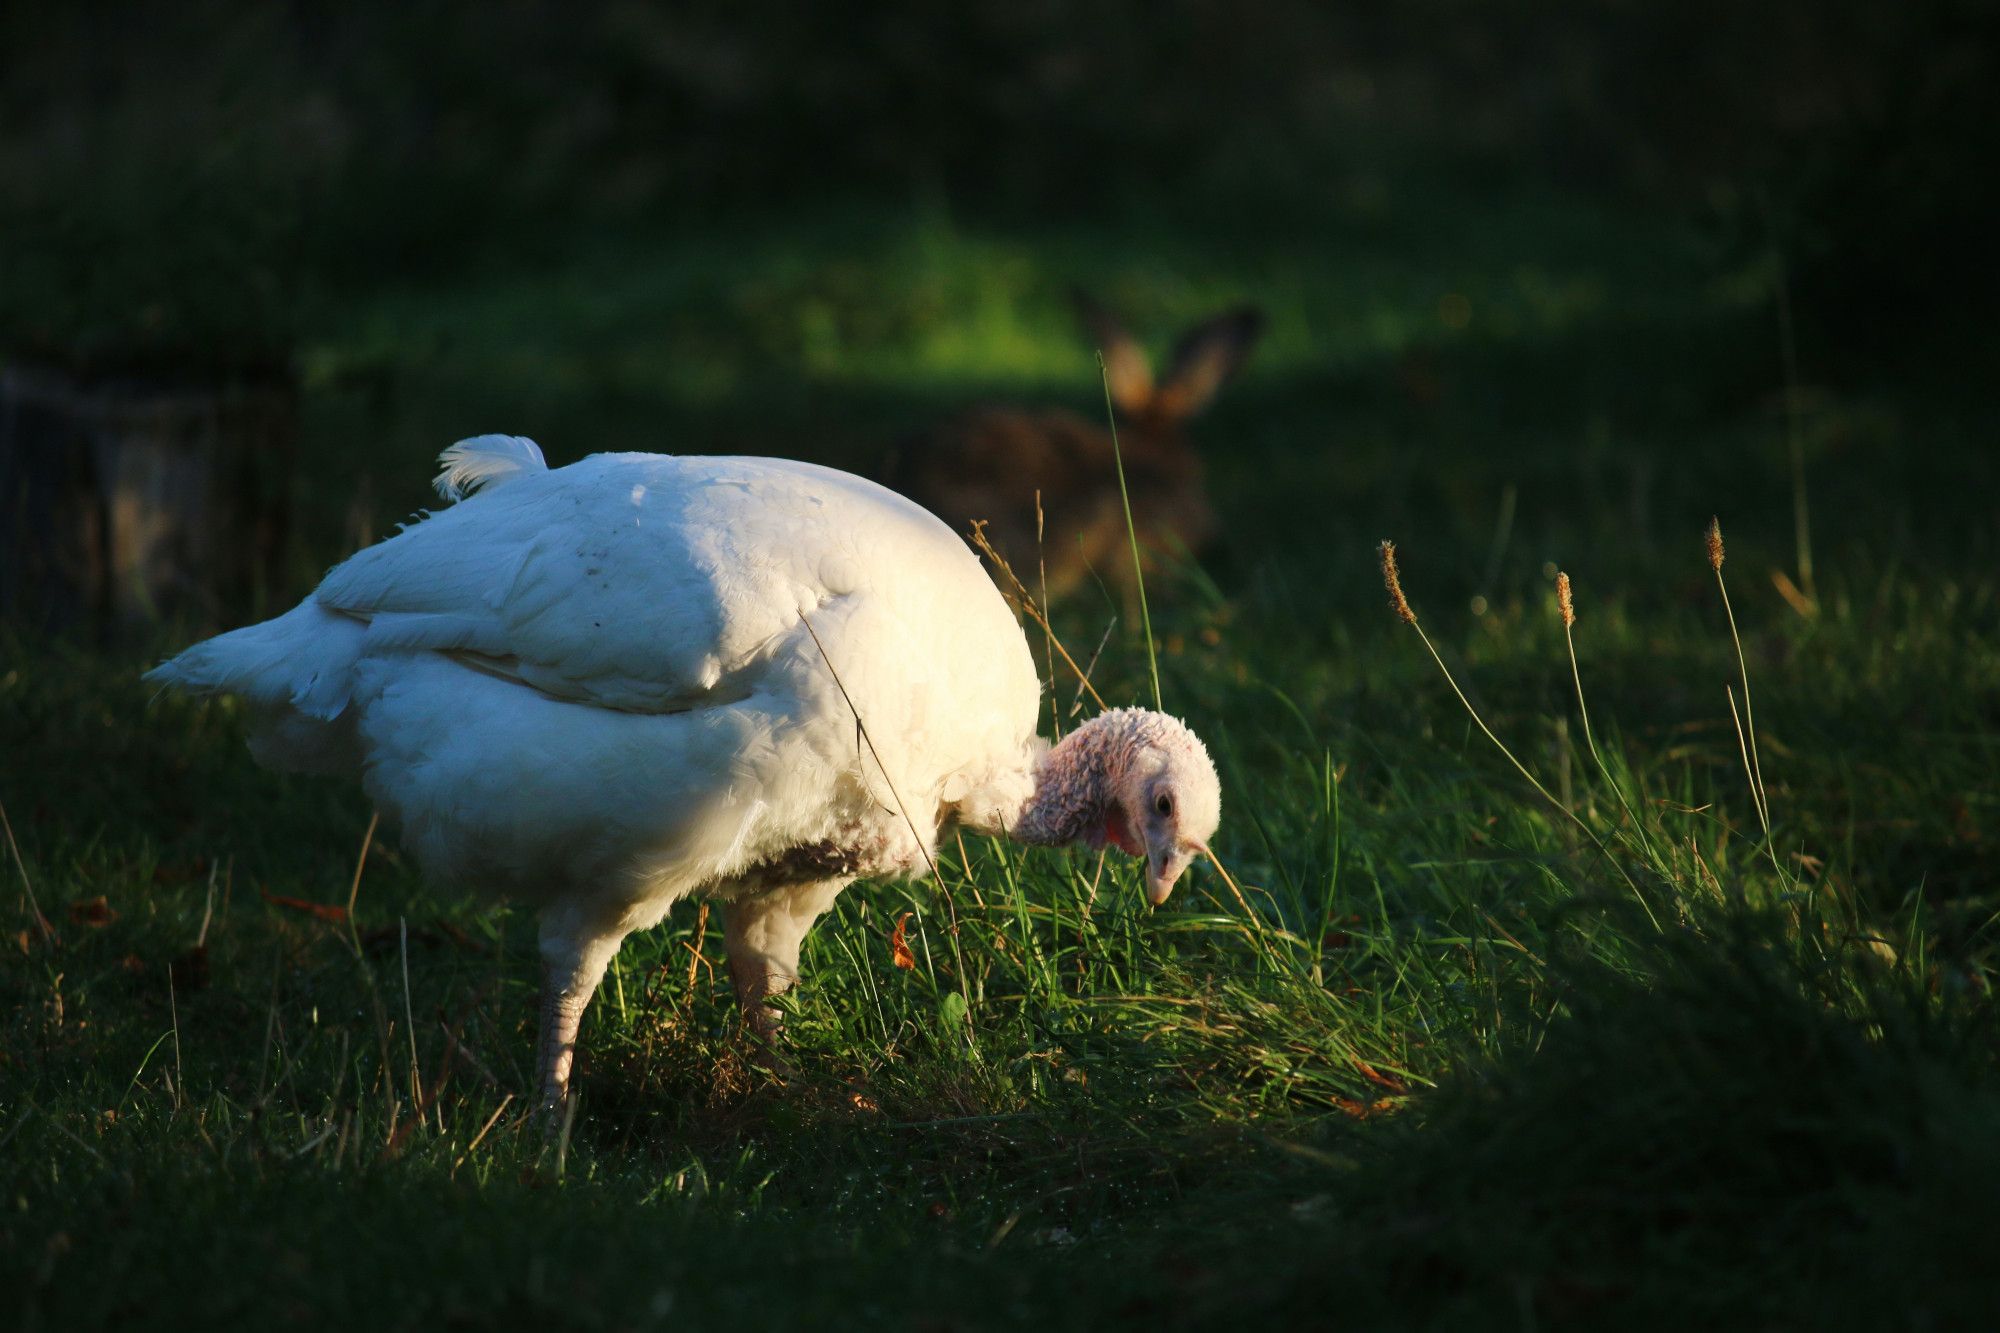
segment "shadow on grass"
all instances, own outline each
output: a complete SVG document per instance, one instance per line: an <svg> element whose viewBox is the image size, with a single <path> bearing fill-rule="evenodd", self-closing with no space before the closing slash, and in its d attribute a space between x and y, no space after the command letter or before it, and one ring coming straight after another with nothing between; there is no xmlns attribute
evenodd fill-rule
<svg viewBox="0 0 2000 1333"><path fill-rule="evenodd" d="M1290 1171L1280 1190L1197 1199L1150 1265L1160 1284L1148 1312L1170 1326L1198 1326L1210 1319L1345 1319L1440 1327L1519 1322L1590 1326L1974 1327L1992 1317L1993 1293L1982 1277L1984 1240L2000 1223L2000 1156L1987 1129L2000 1115L1999 1034L1982 993L1931 994L1904 971L1863 978L1802 953L1767 923L1739 919L1725 938L1671 937L1621 971L1591 961L1565 969L1564 1014L1510 1058L1472 1061L1381 1132L1306 1148L1329 1165Z"/></svg>

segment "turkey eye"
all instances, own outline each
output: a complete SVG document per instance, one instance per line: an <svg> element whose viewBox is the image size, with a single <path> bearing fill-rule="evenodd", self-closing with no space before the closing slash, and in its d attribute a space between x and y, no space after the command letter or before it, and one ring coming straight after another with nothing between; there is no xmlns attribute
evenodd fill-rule
<svg viewBox="0 0 2000 1333"><path fill-rule="evenodd" d="M1171 817L1173 812L1173 802L1170 794L1162 793L1156 797L1154 805L1157 813L1163 817Z"/></svg>

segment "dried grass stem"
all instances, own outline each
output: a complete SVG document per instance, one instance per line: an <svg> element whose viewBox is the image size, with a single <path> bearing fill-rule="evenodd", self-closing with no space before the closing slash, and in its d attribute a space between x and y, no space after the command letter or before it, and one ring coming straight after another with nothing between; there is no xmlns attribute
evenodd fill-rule
<svg viewBox="0 0 2000 1333"><path fill-rule="evenodd" d="M1413 628L1453 692L1483 735L1544 799L1573 823L1626 882L1657 931L1659 923L1637 882L1594 829L1567 805L1552 794L1495 734L1459 686L1443 659L1418 622L1402 591L1393 542L1384 540L1379 547L1383 576L1392 599L1392 609Z"/></svg>
<svg viewBox="0 0 2000 1333"><path fill-rule="evenodd" d="M1765 847L1781 877L1784 872L1776 857L1770 823L1767 792L1761 774L1746 658L1721 569L1724 553L1718 518L1712 517L1706 533L1706 544L1709 562L1715 575L1737 659L1743 691L1742 716L1738 724L1748 780ZM1732 716L1736 713L1733 693L1730 701Z"/></svg>

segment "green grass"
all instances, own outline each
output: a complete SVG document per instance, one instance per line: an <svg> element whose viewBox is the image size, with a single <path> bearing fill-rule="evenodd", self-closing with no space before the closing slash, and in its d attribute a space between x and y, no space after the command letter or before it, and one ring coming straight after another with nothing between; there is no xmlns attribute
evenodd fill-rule
<svg viewBox="0 0 2000 1333"><path fill-rule="evenodd" d="M1992 1005L2000 618L1990 497L1993 407L1934 370L1894 369L1804 402L1821 614L1803 619L1772 588L1793 547L1769 285L1706 254L1698 236L1559 197L1460 197L1413 185L1299 227L1103 226L992 234L927 213L884 226L844 213L714 234L619 240L440 290L356 291L324 314L308 350L306 522L294 585L424 500L431 455L458 435L497 428L535 434L558 463L600 448L744 449L867 464L898 432L982 394L1093 404L1096 367L1066 326L1061 287L1080 276L1158 335L1244 295L1272 310L1272 339L1202 429L1229 535L1213 560L1150 588L1164 695L1212 742L1227 788L1219 849L1246 898L1197 867L1166 911L1147 912L1133 866L970 841L945 847L942 885L859 885L812 935L790 1027L797 1072L781 1087L750 1068L732 1025L716 921L700 936L692 904L627 946L585 1022L581 1111L561 1152L520 1117L537 972L530 918L424 885L387 839L368 857L352 931L277 899L344 904L370 812L351 788L256 771L236 705L151 698L135 675L178 631L113 652L0 639L0 792L57 945L38 939L10 859L0 987L0 1306L24 1329L154 1322L708 1327L722 1320L905 1327L1219 1324L1968 1326L1992 1314L1982 1238L2000 1229L2000 1077ZM1406 591L1482 718L1611 849L1616 869L1490 748L1383 596L1372 547L1399 539ZM1699 533L1722 514L1773 826L1764 847L1724 694L1738 667ZM1605 775L1586 749L1549 579L1558 563L1578 580L1577 650ZM1114 703L1151 695L1146 643L1115 626L1096 677ZM1086 660L1115 610L1109 594L1057 609L1070 648ZM892 966L889 935L905 911L916 968Z"/></svg>

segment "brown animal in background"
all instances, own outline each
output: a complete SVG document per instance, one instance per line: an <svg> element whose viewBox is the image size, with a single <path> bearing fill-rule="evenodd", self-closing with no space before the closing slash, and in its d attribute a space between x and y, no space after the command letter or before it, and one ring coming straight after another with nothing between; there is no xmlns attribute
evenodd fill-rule
<svg viewBox="0 0 2000 1333"><path fill-rule="evenodd" d="M1045 561L1049 596L1059 597L1094 575L1124 593L1133 583L1133 569L1111 433L1105 423L1060 408L976 407L902 446L888 483L925 506L963 535L974 520L987 520L987 537L1032 590L1040 560ZM1211 317L1185 333L1175 347L1166 376L1156 384L1145 351L1107 311L1079 293L1073 297L1081 322L1100 350L1119 427L1118 442L1135 527L1151 573L1155 552L1183 547L1197 553L1215 536L1219 524L1206 492L1203 464L1182 430L1185 422L1206 407L1240 367L1265 326L1262 312L1246 306ZM1037 492L1044 519L1037 545Z"/></svg>

